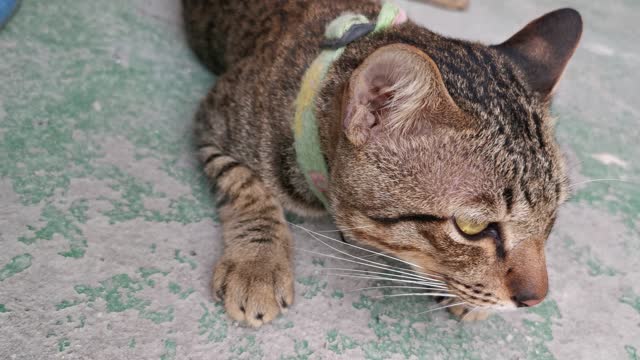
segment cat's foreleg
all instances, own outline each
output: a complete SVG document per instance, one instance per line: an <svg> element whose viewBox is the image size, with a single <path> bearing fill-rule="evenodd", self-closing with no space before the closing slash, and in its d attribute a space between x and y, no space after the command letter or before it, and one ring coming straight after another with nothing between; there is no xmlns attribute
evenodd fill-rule
<svg viewBox="0 0 640 360"><path fill-rule="evenodd" d="M218 212L222 225L222 237L224 241L224 253L215 266L212 284L215 299L222 300L229 316L235 320L243 321L254 327L260 326L272 320L281 312L285 312L293 300L293 278L291 262L292 252L292 238L284 217L283 208L260 179L251 169L235 159L223 153L214 145L200 145L200 156L204 164L204 171L217 187L216 193Z"/></svg>

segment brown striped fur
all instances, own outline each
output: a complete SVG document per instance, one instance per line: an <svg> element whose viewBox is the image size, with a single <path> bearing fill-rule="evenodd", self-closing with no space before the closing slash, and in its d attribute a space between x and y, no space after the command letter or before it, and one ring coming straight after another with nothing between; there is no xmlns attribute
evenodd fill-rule
<svg viewBox="0 0 640 360"><path fill-rule="evenodd" d="M489 308L511 308L543 299L547 289L544 245L559 206L567 196L565 169L554 136L549 111L550 94L580 38L581 20L575 11L564 9L537 20L504 45L490 46L443 37L411 22L354 41L331 68L315 105L322 147L330 172L330 214L348 237L420 265L427 272L443 275L452 291L471 305ZM283 213L284 209L313 217L325 211L309 189L296 163L291 126L294 102L305 70L319 52L326 24L347 10L375 19L380 7L375 1L299 0L183 0L187 37L197 56L220 77L196 114L195 133L206 174L215 182L225 250L215 269L213 287L231 317L259 327L293 304L291 238ZM462 216L493 223L492 231L473 239L461 235L452 219Z"/></svg>

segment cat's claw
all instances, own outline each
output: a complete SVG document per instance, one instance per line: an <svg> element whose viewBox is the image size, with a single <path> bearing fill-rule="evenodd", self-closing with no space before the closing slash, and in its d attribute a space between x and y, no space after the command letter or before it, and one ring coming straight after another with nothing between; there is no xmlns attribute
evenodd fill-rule
<svg viewBox="0 0 640 360"><path fill-rule="evenodd" d="M242 322L257 328L275 319L279 313L285 313L293 301L293 279L291 270L287 262L279 263L272 260L236 261L227 260L223 259L215 266L213 281L213 293L216 300L223 301L226 312L234 320Z"/></svg>

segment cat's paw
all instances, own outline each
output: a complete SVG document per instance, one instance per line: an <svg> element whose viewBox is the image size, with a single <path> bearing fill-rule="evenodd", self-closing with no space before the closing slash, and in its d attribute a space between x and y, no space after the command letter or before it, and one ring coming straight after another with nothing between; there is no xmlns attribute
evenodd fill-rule
<svg viewBox="0 0 640 360"><path fill-rule="evenodd" d="M226 260L223 258L216 266L214 270L213 284L214 299L224 301L224 306L228 314L232 319L246 323L253 327L258 327L271 321L280 313L286 312L293 300L293 279L290 265L285 261L280 262L271 260L239 261Z"/></svg>
<svg viewBox="0 0 640 360"><path fill-rule="evenodd" d="M490 316L491 312L486 310L482 310L478 308L470 308L464 305L458 305L447 308L449 312L461 321L470 322L475 321L486 320Z"/></svg>

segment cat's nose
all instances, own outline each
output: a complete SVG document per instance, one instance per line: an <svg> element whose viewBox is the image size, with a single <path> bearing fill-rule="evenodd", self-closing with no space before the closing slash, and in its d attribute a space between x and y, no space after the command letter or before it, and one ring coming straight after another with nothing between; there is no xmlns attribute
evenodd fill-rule
<svg viewBox="0 0 640 360"><path fill-rule="evenodd" d="M539 271L532 272L530 268L523 268L514 270L507 276L508 280L507 282L511 295L511 300L519 307L531 307L536 305L543 301L546 296L548 289L548 281L546 268L538 269Z"/></svg>
<svg viewBox="0 0 640 360"><path fill-rule="evenodd" d="M532 307L542 302L546 296L548 291L548 277L544 253L533 248L528 249L523 246L512 252L511 257L508 261L509 266L505 276L506 284L511 295L511 299L517 307Z"/></svg>
<svg viewBox="0 0 640 360"><path fill-rule="evenodd" d="M536 305L540 303L545 299L546 293L541 295L531 292L523 292L513 296L512 299L518 307L531 307Z"/></svg>
<svg viewBox="0 0 640 360"><path fill-rule="evenodd" d="M531 307L536 305L543 301L546 296L548 289L548 283L546 269L533 273L526 271L531 269L527 269L522 273L517 274L517 270L512 274L510 274L508 281L508 286L511 293L511 300L519 307Z"/></svg>

